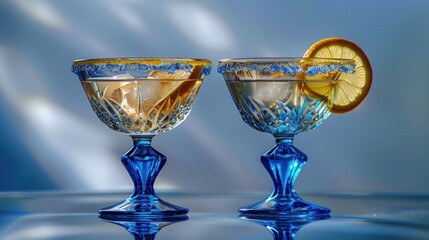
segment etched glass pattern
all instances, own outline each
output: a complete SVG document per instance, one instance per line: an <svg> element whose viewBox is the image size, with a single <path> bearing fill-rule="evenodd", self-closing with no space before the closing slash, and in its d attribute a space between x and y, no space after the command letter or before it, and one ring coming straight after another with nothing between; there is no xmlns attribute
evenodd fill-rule
<svg viewBox="0 0 429 240"><path fill-rule="evenodd" d="M112 129L121 132L133 135L146 134L150 134L154 135L158 133L168 131L180 124L189 114L201 84L201 80L178 80L146 79L134 79L130 80L111 80L81 81L90 103L94 111L102 122Z"/></svg>
<svg viewBox="0 0 429 240"><path fill-rule="evenodd" d="M330 114L325 99L313 98L307 95L301 87L302 83L298 81L255 81L226 81L231 94L236 105L244 121L250 126L259 131L270 133L275 136L279 136L287 134L296 134L313 129L322 123Z"/></svg>
<svg viewBox="0 0 429 240"><path fill-rule="evenodd" d="M296 178L307 161L307 156L293 145L293 139L296 134L316 128L331 114L330 109L333 91L321 92L321 87L336 84L338 74L354 74L354 60L340 59L290 58L252 58L250 59L228 59L219 61L218 72L223 75L231 95L244 121L250 126L258 131L270 133L276 138L276 145L267 152L261 156L261 161L271 177L274 185L272 193L265 199L259 202L240 208L239 212L241 216L257 219L303 219L308 220L323 219L329 217L330 209L318 206L300 198L294 188Z"/></svg>

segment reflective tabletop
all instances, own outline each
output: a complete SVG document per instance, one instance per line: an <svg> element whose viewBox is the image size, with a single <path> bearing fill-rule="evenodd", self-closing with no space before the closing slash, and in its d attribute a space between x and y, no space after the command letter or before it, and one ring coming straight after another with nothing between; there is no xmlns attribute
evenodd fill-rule
<svg viewBox="0 0 429 240"><path fill-rule="evenodd" d="M36 239L86 240L95 239L219 239L372 239L429 239L429 196L417 195L356 195L348 194L302 195L307 199L318 204L332 208L331 218L312 222L262 221L238 218L236 209L248 203L260 199L265 194L186 194L160 193L161 197L189 208L188 219L173 221L135 223L131 222L109 222L98 218L97 210L101 208L119 201L125 197L126 193L51 193L6 193L0 194L0 239L5 240Z"/></svg>

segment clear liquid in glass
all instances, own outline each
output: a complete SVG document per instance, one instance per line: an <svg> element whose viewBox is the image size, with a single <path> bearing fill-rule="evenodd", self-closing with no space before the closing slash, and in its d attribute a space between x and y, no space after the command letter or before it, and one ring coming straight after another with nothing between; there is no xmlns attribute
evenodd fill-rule
<svg viewBox="0 0 429 240"><path fill-rule="evenodd" d="M326 98L314 97L306 93L304 85L305 81L291 80L227 80L226 82L230 92L237 107L245 122L253 128L257 130L270 133L275 136L286 135L295 135L301 132L313 129L322 123L330 114L328 107Z"/></svg>

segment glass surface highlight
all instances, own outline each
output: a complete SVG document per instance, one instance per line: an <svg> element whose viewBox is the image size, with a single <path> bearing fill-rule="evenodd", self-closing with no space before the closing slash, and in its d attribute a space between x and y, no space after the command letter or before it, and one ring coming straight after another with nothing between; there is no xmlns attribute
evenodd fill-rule
<svg viewBox="0 0 429 240"><path fill-rule="evenodd" d="M211 62L207 60L197 59L165 58L110 58L104 59L76 60L72 66L72 71L78 75L92 108L100 120L107 126L116 131L128 134L133 138L134 146L120 159L134 182L134 190L130 197L124 201L112 206L99 210L100 216L106 219L116 219L127 220L134 219L161 218L186 214L188 209L176 206L160 199L155 192L153 185L158 174L166 161L166 157L151 147L151 139L159 133L171 130L185 120L190 112L204 77L210 73Z"/></svg>
<svg viewBox="0 0 429 240"><path fill-rule="evenodd" d="M321 219L330 214L330 209L315 205L300 198L294 188L294 183L302 168L307 163L307 156L293 145L294 135L317 128L331 113L328 94L334 94L334 92L319 94L321 89L330 84L336 84L339 74L354 74L354 60L340 59L293 58L255 58L253 59L229 59L219 61L218 72L223 75L231 95L244 121L251 127L259 131L271 134L276 138L276 145L261 157L261 161L273 180L274 188L270 196L262 201L239 209L240 215L253 217L286 218L293 219L297 218L314 219Z"/></svg>

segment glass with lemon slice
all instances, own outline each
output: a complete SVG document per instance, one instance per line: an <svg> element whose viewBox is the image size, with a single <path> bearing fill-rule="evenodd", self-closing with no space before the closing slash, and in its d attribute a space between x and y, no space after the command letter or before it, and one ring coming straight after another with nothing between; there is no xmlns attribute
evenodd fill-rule
<svg viewBox="0 0 429 240"><path fill-rule="evenodd" d="M332 113L343 113L351 110L358 106L365 98L370 88L372 75L371 69L368 59L360 48L352 42L338 38L331 38L319 41L312 45L302 58L255 58L227 59L219 61L218 72L223 75L232 97L244 121L250 126L258 131L270 133L276 138L276 145L261 157L262 163L269 173L274 183L274 188L270 196L260 202L238 209L241 215L246 216L268 218L289 218L324 219L330 213L329 209L315 205L300 198L294 188L294 183L300 171L307 161L307 156L293 145L294 135L316 128Z"/></svg>

